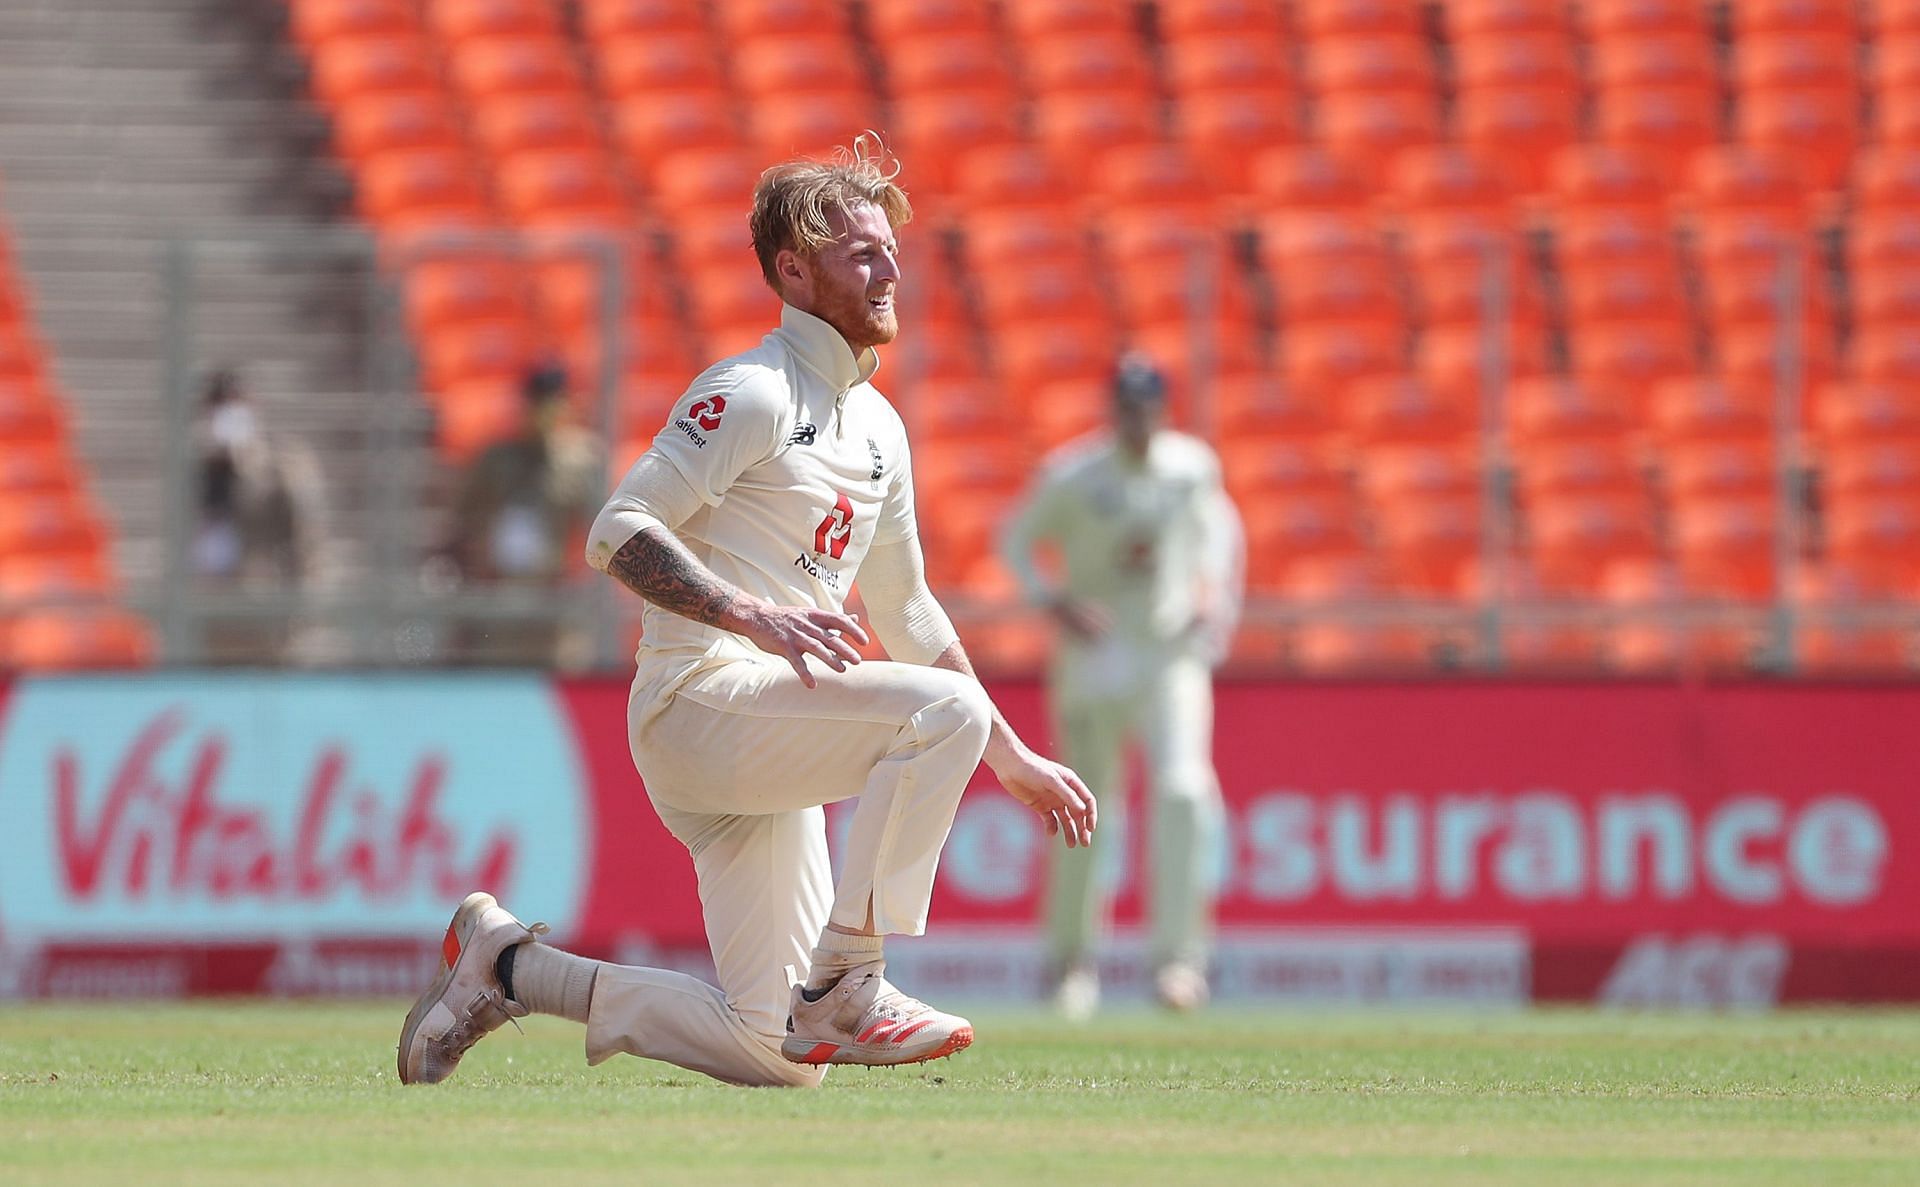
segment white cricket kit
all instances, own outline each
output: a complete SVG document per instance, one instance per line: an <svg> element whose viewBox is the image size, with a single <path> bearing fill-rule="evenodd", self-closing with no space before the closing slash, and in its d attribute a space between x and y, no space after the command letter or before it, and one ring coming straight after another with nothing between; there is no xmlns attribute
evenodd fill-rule
<svg viewBox="0 0 1920 1187"><path fill-rule="evenodd" d="M962 791L984 752L992 707L979 683L951 670L869 661L838 674L815 662L816 689L807 689L783 658L766 655L743 637L648 605L627 720L633 757L662 820L692 853L720 990L678 973L604 965L596 980L586 1039L593 1063L620 1051L668 1061L738 1083L817 1083L821 1070L787 1062L780 1054L791 983L806 976L813 945L827 920L859 928L870 915L878 933L919 934L924 928L935 868ZM599 569L651 518L643 495L645 467L665 458L698 499L698 509L669 527L718 577L773 603L841 610L869 548L912 540L915 531L911 469L902 419L868 381L879 363L871 349L857 359L835 329L813 316L785 306L781 326L756 349L716 364L695 381L592 527L587 557ZM829 869L823 804L859 795L837 889Z"/></svg>
<svg viewBox="0 0 1920 1187"><path fill-rule="evenodd" d="M1003 542L1005 558L1034 602L1058 591L1105 610L1113 626L1099 641L1059 638L1050 683L1050 701L1065 756L1100 801L1104 825L1091 848L1058 854L1049 910L1054 957L1064 966L1087 961L1106 909L1096 867L1120 834L1124 745L1133 737L1142 745L1154 807L1151 951L1156 962L1204 962L1210 913L1205 880L1221 817L1220 792L1211 762L1212 698L1210 667L1238 610L1240 533L1237 516L1223 491L1217 459L1203 441L1162 430L1153 435L1144 461L1131 459L1104 433L1069 444L1050 458L1035 488L1014 515ZM1058 576L1047 580L1034 561L1043 544L1057 553ZM1192 628L1204 608L1214 635L1198 637Z"/></svg>

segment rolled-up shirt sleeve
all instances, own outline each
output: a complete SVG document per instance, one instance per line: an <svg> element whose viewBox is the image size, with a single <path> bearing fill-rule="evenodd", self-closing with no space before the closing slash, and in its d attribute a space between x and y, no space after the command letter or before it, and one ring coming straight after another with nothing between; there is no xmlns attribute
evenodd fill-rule
<svg viewBox="0 0 1920 1187"><path fill-rule="evenodd" d="M702 505L700 496L669 460L650 449L635 462L593 522L588 539L586 558L591 567L604 572L614 554L643 529L657 525L672 531L687 520Z"/></svg>

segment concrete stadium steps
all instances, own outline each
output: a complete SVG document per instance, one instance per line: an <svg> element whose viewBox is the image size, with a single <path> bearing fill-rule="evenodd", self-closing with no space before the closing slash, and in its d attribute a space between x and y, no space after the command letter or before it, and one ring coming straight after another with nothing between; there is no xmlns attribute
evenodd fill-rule
<svg viewBox="0 0 1920 1187"><path fill-rule="evenodd" d="M166 521L163 456L168 310L164 266L168 243L180 238L292 236L337 234L351 189L327 155L327 121L304 100L303 71L284 38L284 6L243 0L11 0L0 7L0 206L58 376L70 398L78 446L118 532L118 558L133 588L153 590L162 574ZM195 374L234 365L263 405L270 430L312 450L323 468L335 540L323 580L348 582L364 572L360 540L371 535L369 491L391 483L369 451L377 440L398 439L404 452L386 462L405 490L404 538L427 540L440 535L429 417L417 399L381 400L372 395L369 286L363 258L268 245L200 252L194 287Z"/></svg>

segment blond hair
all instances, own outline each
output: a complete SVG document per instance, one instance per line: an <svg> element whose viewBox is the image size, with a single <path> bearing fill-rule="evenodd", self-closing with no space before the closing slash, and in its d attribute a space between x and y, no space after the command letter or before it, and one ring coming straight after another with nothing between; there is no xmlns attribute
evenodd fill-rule
<svg viewBox="0 0 1920 1187"><path fill-rule="evenodd" d="M899 162L888 154L877 133L867 132L856 138L850 148L838 148L829 161L801 158L783 162L764 170L755 188L750 226L754 250L768 285L780 291L775 262L779 252L790 249L804 255L814 254L837 238L827 221L834 210L849 216L855 207L865 204L877 205L887 217L890 227L897 228L911 220L912 210L906 193L894 180L900 170Z"/></svg>

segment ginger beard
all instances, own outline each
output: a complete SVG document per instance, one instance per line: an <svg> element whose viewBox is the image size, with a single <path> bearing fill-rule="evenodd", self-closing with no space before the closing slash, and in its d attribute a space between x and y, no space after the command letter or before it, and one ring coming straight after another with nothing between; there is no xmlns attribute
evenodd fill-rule
<svg viewBox="0 0 1920 1187"><path fill-rule="evenodd" d="M897 258L898 247L884 211L871 204L862 204L848 212L834 211L829 214L829 226L837 232L835 240L804 261L811 291L804 310L829 323L842 335L856 354L869 347L888 344L898 335L898 324L894 298L900 274Z"/></svg>

